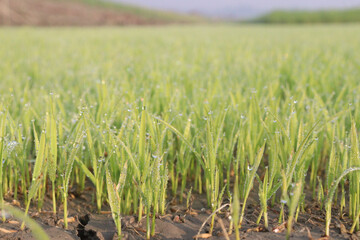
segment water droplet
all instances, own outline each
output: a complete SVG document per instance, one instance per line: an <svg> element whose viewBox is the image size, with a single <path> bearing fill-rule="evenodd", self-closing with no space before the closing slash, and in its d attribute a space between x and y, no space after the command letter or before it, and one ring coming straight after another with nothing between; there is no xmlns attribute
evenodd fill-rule
<svg viewBox="0 0 360 240"><path fill-rule="evenodd" d="M8 153L14 152L12 151L17 147L19 143L16 141L12 141L7 144L7 149Z"/></svg>

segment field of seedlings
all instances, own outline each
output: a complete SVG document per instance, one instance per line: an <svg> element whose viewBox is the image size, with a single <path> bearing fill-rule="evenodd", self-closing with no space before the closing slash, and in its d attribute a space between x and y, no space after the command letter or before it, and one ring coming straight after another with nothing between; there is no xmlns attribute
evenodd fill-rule
<svg viewBox="0 0 360 240"><path fill-rule="evenodd" d="M236 26L185 26L106 28L4 28L0 30L0 215L0 239L193 239L312 239L332 237L336 239L360 239L360 164L359 141L360 117L360 26L350 25L279 26L244 25Z"/></svg>

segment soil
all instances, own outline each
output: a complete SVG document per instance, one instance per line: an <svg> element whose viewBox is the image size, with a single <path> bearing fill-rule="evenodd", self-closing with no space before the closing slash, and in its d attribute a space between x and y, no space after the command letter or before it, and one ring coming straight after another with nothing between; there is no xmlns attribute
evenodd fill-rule
<svg viewBox="0 0 360 240"><path fill-rule="evenodd" d="M35 201L28 214L41 225L51 239L59 240L82 239L103 239L108 240L117 239L116 229L108 205L104 204L101 214L96 212L95 205L92 201L94 191L93 187L88 187L82 195L72 194L68 201L69 215L69 226L67 231L63 226L63 220L62 205L58 210L59 214L55 217L52 213L52 203L50 196L46 197L42 211L38 213ZM211 212L206 206L206 196L194 193L191 198L191 208L187 209L184 204L179 204L176 198L169 200L166 215L156 217L156 235L151 239L193 239L206 219L210 216ZM241 239L285 239L286 233L286 223L279 224L278 218L280 206L276 205L268 209L269 219L269 230L265 229L261 222L259 227L256 222L260 209L256 196L251 196L248 202L244 222L241 229ZM292 239L324 239L325 219L324 211L319 208L318 204L312 201L308 201L304 213L299 213L298 222L294 224ZM330 234L333 239L350 239L355 240L360 239L360 232L351 235L347 233L351 226L351 221L344 215L340 220L338 210L334 208ZM123 239L144 239L146 235L146 219L144 218L139 222L135 216L124 216L122 220L122 229ZM20 230L20 222L10 216L5 223L0 223L0 239L33 239L30 229ZM219 239L226 239L221 224L228 230L229 224L229 215L228 208L224 208L217 216L215 228L211 237L206 234L209 230L209 221L202 230L201 236L212 240ZM17 201L8 196L5 201L20 208L24 211L24 207L21 203L21 198ZM235 235L231 234L228 238L235 239Z"/></svg>
<svg viewBox="0 0 360 240"><path fill-rule="evenodd" d="M137 15L119 11L109 9L99 8L81 3L75 2L48 0L0 0L0 25L8 25L12 26L21 25L50 26L85 26L108 25L135 25L158 24L166 23L159 20L150 20Z"/></svg>

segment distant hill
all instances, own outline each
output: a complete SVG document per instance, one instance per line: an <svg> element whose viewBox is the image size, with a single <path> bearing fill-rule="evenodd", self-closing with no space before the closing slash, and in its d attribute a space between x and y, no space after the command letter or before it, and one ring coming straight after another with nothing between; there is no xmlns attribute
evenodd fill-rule
<svg viewBox="0 0 360 240"><path fill-rule="evenodd" d="M184 15L173 13L153 10L122 4L107 2L100 0L0 0L0 25L24 25L47 26L82 26L86 25L90 26L103 25L139 25L158 24L181 23L189 23L202 21L201 17Z"/></svg>
<svg viewBox="0 0 360 240"><path fill-rule="evenodd" d="M341 23L360 22L360 8L355 8L357 9L335 10L308 11L274 11L265 15L250 21L256 23L279 23L292 24L315 23Z"/></svg>

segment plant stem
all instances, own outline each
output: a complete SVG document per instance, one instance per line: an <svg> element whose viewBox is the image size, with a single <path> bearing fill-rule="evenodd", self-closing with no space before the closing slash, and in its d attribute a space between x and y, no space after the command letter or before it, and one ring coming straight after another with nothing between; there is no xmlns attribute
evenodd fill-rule
<svg viewBox="0 0 360 240"><path fill-rule="evenodd" d="M150 239L151 232L150 227L150 218L149 214L150 216L150 212L151 211L147 210L146 219L146 226L147 232L146 230L147 234L147 239Z"/></svg>
<svg viewBox="0 0 360 240"><path fill-rule="evenodd" d="M55 187L55 183L56 182L52 181L52 192L53 208L53 212L55 216L56 214L56 196Z"/></svg>
<svg viewBox="0 0 360 240"><path fill-rule="evenodd" d="M142 218L143 206L142 201L142 197L140 197L138 209L138 222L140 222Z"/></svg>
<svg viewBox="0 0 360 240"><path fill-rule="evenodd" d="M27 203L25 212L25 216L27 216L30 205L30 201L31 203L30 198ZM21 226L20 229L23 230L24 230L25 226L25 222L23 221Z"/></svg>
<svg viewBox="0 0 360 240"><path fill-rule="evenodd" d="M121 217L119 216L118 215L116 219L116 223L118 234L118 239L121 240L122 239L121 232Z"/></svg>
<svg viewBox="0 0 360 240"><path fill-rule="evenodd" d="M64 193L64 204L63 202L64 206L64 210L63 208L64 212L64 225L65 229L68 229L68 225L67 214L67 195L68 194Z"/></svg>
<svg viewBox="0 0 360 240"><path fill-rule="evenodd" d="M151 231L151 236L155 236L155 219L156 213L155 215L155 211L154 209L152 218Z"/></svg>
<svg viewBox="0 0 360 240"><path fill-rule="evenodd" d="M216 214L213 214L211 221L209 234L211 235L213 231L215 218Z"/></svg>

